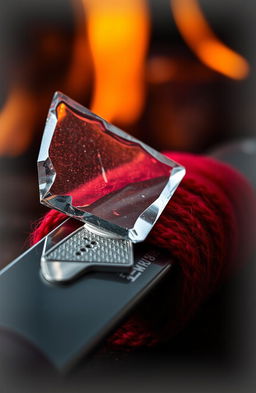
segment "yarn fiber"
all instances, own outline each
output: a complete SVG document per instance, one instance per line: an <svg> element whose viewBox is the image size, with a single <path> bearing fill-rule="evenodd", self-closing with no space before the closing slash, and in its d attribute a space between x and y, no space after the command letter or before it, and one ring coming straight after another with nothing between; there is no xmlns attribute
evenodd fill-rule
<svg viewBox="0 0 256 393"><path fill-rule="evenodd" d="M245 178L231 167L208 157L182 153L165 152L167 156L185 166L187 172L185 177L154 227L146 241L167 250L174 265L175 275L172 268L170 274L141 304L134 314L108 338L108 344L112 347L126 347L151 346L169 338L183 327L209 295L214 292L227 276L246 261L253 249L253 241L255 233L255 223L256 213L255 206L256 198L253 190ZM62 213L51 209L38 224L31 237L32 244L36 243L67 217Z"/></svg>

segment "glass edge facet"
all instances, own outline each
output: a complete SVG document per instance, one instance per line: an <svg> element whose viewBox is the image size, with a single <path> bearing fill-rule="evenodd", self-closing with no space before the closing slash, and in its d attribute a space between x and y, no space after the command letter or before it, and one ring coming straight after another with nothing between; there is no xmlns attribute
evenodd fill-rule
<svg viewBox="0 0 256 393"><path fill-rule="evenodd" d="M177 164L173 169L168 181L167 181L166 185L159 196L149 207L144 210L138 218L135 223L134 228L129 230L129 234L128 236L134 243L143 241L148 235L154 225L158 219L171 198L185 175L186 171L184 167ZM172 172L175 171L175 173Z"/></svg>

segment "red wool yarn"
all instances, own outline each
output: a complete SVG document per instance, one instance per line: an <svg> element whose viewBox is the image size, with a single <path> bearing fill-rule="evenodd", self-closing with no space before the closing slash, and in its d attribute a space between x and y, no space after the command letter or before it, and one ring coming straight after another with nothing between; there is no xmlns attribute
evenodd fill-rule
<svg viewBox="0 0 256 393"><path fill-rule="evenodd" d="M208 157L182 153L176 153L166 152L167 156L184 165L187 171L184 179L154 227L147 241L167 250L170 254L170 259L174 264L175 273L171 273L142 303L134 314L108 338L108 343L113 347L126 347L151 346L167 339L181 329L207 297L212 293L235 268L244 263L252 251L255 232L256 213L255 209L256 201L254 191L243 176L227 165ZM31 237L32 245L37 242L67 217L63 214L52 209L40 222Z"/></svg>

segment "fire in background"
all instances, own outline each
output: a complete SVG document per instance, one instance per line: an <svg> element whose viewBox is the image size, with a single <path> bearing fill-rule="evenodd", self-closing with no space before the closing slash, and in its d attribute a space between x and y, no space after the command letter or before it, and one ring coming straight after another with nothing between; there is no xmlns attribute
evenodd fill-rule
<svg viewBox="0 0 256 393"><path fill-rule="evenodd" d="M212 29L197 0L167 0L164 6L169 16L169 25L172 17L180 35L167 33L163 41L154 39L152 24L153 16L149 1L143 0L76 0L59 3L59 11L66 6L65 18L58 15L58 24L54 19L54 9L48 9L52 16L38 27L36 18L32 17L28 25L21 19L20 23L24 32L30 36L29 45L23 41L22 55L16 54L17 62L12 62L7 89L0 115L0 156L15 156L25 153L32 142L35 143L35 133L40 136L48 105L54 90L60 90L89 107L98 114L160 149L177 149L195 151L200 151L219 138L224 129L225 108L217 103L227 91L227 82L235 84L249 75L249 65L246 59L224 43ZM55 5L56 16L58 9Z"/></svg>

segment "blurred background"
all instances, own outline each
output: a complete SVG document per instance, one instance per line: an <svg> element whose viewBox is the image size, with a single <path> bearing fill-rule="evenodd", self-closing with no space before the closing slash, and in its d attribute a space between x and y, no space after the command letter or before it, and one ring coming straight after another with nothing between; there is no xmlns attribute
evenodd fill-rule
<svg viewBox="0 0 256 393"><path fill-rule="evenodd" d="M42 214L38 203L36 179L36 160L48 108L54 91L60 90L104 118L160 150L181 150L193 152L203 152L219 144L236 138L254 135L255 117L255 58L253 29L255 20L250 1L229 0L224 2L213 0L43 0L11 0L0 5L0 51L1 55L0 76L0 168L2 180L1 205L1 267L21 252L24 241L31 229L29 225Z"/></svg>
<svg viewBox="0 0 256 393"><path fill-rule="evenodd" d="M159 150L175 150L204 153L221 144L242 138L255 137L256 103L255 7L252 0L118 0L9 0L0 4L0 174L1 181L0 204L0 268L4 266L29 246L28 239L34 222L47 211L39 203L36 167L36 161L47 112L53 93L59 90L86 106L99 115ZM219 308L224 295L219 295L219 300L215 300L219 321L222 313ZM214 339L212 348L217 345ZM206 339L208 347L210 340Z"/></svg>

